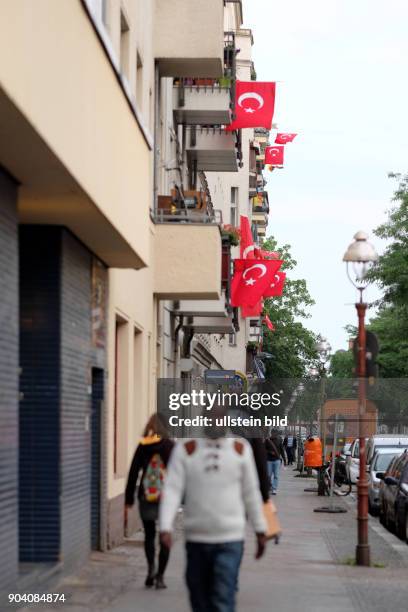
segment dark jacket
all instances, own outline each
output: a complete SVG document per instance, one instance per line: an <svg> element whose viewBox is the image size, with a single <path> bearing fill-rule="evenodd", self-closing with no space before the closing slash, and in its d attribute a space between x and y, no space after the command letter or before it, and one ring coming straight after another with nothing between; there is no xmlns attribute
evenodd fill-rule
<svg viewBox="0 0 408 612"><path fill-rule="evenodd" d="M129 473L127 485L125 493L125 504L131 506L134 504L135 489L140 471L142 471L142 475L138 489L138 499L143 499L144 493L143 481L146 469L153 455L158 453L160 456L165 466L167 466L174 444L174 442L168 439L162 439L158 441L151 442L145 437L138 446L134 455L131 465Z"/></svg>
<svg viewBox="0 0 408 612"><path fill-rule="evenodd" d="M267 454L268 461L275 461L281 458L285 463L286 459L285 452L282 439L279 434L272 434L271 437L265 440L265 446Z"/></svg>
<svg viewBox="0 0 408 612"><path fill-rule="evenodd" d="M252 448L256 466L259 480L261 494L264 502L266 502L269 498L270 480L268 476L267 465L267 457L265 447L261 438L249 438L248 441Z"/></svg>

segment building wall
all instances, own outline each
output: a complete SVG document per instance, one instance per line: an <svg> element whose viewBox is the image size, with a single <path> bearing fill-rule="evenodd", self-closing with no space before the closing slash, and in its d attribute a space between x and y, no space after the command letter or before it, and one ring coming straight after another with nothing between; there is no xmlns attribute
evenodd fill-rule
<svg viewBox="0 0 408 612"><path fill-rule="evenodd" d="M17 214L17 187L13 180L0 169L0 341L0 508L0 545L2 552L0 563L0 590L15 579L18 571L18 413L18 237Z"/></svg>
<svg viewBox="0 0 408 612"><path fill-rule="evenodd" d="M28 223L50 223L66 225L90 247L94 243L109 257L114 255L119 263L121 258L110 251L132 251L133 258L127 256L125 265L137 268L149 264L149 207L151 203L151 137L141 126L131 102L132 91L126 96L127 85L115 63L111 61L86 10L86 4L78 0L57 2L46 0L36 3L25 1L2 3L0 26L0 77L3 93L0 97L0 109L10 113L9 128L13 128L13 142L28 143L25 147L6 147L3 141L0 145L0 160L22 184L20 210ZM130 69L135 74L136 48L131 40L127 50ZM46 195L51 191L60 200L57 209ZM112 4L111 18L120 24L120 11L115 17ZM136 22L130 9L135 3L128 1L129 13ZM53 163L46 155L57 157ZM139 19L138 28L144 28Z"/></svg>
<svg viewBox="0 0 408 612"><path fill-rule="evenodd" d="M91 401L92 366L104 369L106 361L104 347L97 348L92 344L93 256L73 235L63 228L50 226L21 226L20 231L20 355L21 373L20 390L23 394L20 404L20 471L19 476L20 538L20 561L33 563L63 561L63 571L68 572L85 561L91 549ZM106 487L101 463L102 491Z"/></svg>
<svg viewBox="0 0 408 612"><path fill-rule="evenodd" d="M61 551L64 563L68 566L85 561L90 551L91 502L90 497L90 436L91 334L91 273L92 255L67 231L62 231L61 238L60 302L61 330L60 359L60 409L61 445L60 451L61 489Z"/></svg>
<svg viewBox="0 0 408 612"><path fill-rule="evenodd" d="M60 302L61 228L22 226L19 233L20 271L20 385L19 441L20 445L19 478L19 545L21 562L57 562L60 558L61 516L61 501L60 454L61 436L60 403L61 399L60 376L60 351L61 333Z"/></svg>

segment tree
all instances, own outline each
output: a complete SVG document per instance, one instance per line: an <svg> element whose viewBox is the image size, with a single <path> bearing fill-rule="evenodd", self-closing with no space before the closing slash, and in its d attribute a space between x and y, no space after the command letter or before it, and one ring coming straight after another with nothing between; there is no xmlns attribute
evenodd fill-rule
<svg viewBox="0 0 408 612"><path fill-rule="evenodd" d="M309 317L307 309L315 303L308 292L305 280L287 277L283 294L281 297L265 299L264 309L275 326L274 332L265 329L263 347L264 351L270 353L273 357L266 362L268 378L292 379L304 377L309 369L317 364L317 354L315 348L317 337L314 333L305 327L299 319L305 319ZM286 244L281 247L277 246L277 241L272 237L264 242L263 249L271 251L278 251L284 261L281 270L288 271L293 270L297 263L293 258L290 252L290 246Z"/></svg>
<svg viewBox="0 0 408 612"><path fill-rule="evenodd" d="M354 375L354 356L352 351L339 350L331 357L330 368L330 375L334 378L346 378L351 379Z"/></svg>
<svg viewBox="0 0 408 612"><path fill-rule="evenodd" d="M390 174L390 177L398 180L399 184L393 198L394 205L388 213L388 220L374 231L376 235L389 241L384 253L370 273L370 277L383 291L383 296L377 303L379 310L376 316L371 319L368 328L378 335L380 346L378 361L380 369L380 376L386 378L399 378L408 376L408 175Z"/></svg>

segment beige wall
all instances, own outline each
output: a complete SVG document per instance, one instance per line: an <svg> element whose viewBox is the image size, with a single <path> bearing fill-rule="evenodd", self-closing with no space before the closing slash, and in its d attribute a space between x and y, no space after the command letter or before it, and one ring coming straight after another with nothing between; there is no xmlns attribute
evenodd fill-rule
<svg viewBox="0 0 408 612"><path fill-rule="evenodd" d="M151 170L150 151L92 26L80 0L40 0L36 3L29 0L1 3L0 34L0 81L5 92L58 158L83 192L95 203L103 215L131 247L143 266L149 263L148 216ZM18 160L14 160L18 166L9 169L19 178Z"/></svg>
<svg viewBox="0 0 408 612"><path fill-rule="evenodd" d="M132 271L111 269L109 273L110 296L109 312L108 394L109 417L108 430L108 497L113 498L123 493L126 483L128 467L148 417L155 409L156 345L156 320L157 304L153 297L153 267L138 271ZM116 474L114 470L114 440L115 396L115 324L118 319L124 327L126 336L125 357L121 364L119 354L119 380L123 382L124 388L119 389L117 400L117 418L120 434L117 441L118 460Z"/></svg>

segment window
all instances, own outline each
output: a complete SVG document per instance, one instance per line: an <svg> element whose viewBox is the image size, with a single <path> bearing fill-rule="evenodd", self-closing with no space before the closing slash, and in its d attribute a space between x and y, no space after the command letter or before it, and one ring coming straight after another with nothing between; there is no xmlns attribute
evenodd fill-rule
<svg viewBox="0 0 408 612"><path fill-rule="evenodd" d="M128 22L122 10L120 16L120 33L121 31L120 40L120 64L121 74L129 81L129 54L130 32Z"/></svg>
<svg viewBox="0 0 408 612"><path fill-rule="evenodd" d="M126 446L122 443L126 438L128 419L128 404L129 398L128 394L129 366L129 350L128 325L126 320L116 317L115 342L114 401L113 438L113 460L114 474L118 476L124 476L126 471L127 465Z"/></svg>
<svg viewBox="0 0 408 612"><path fill-rule="evenodd" d="M238 188L236 187L231 187L231 196L230 221L231 225L236 226L238 221L237 216L238 193Z"/></svg>
<svg viewBox="0 0 408 612"><path fill-rule="evenodd" d="M143 110L143 63L139 52L137 52L136 71L136 100L138 109L141 111Z"/></svg>

